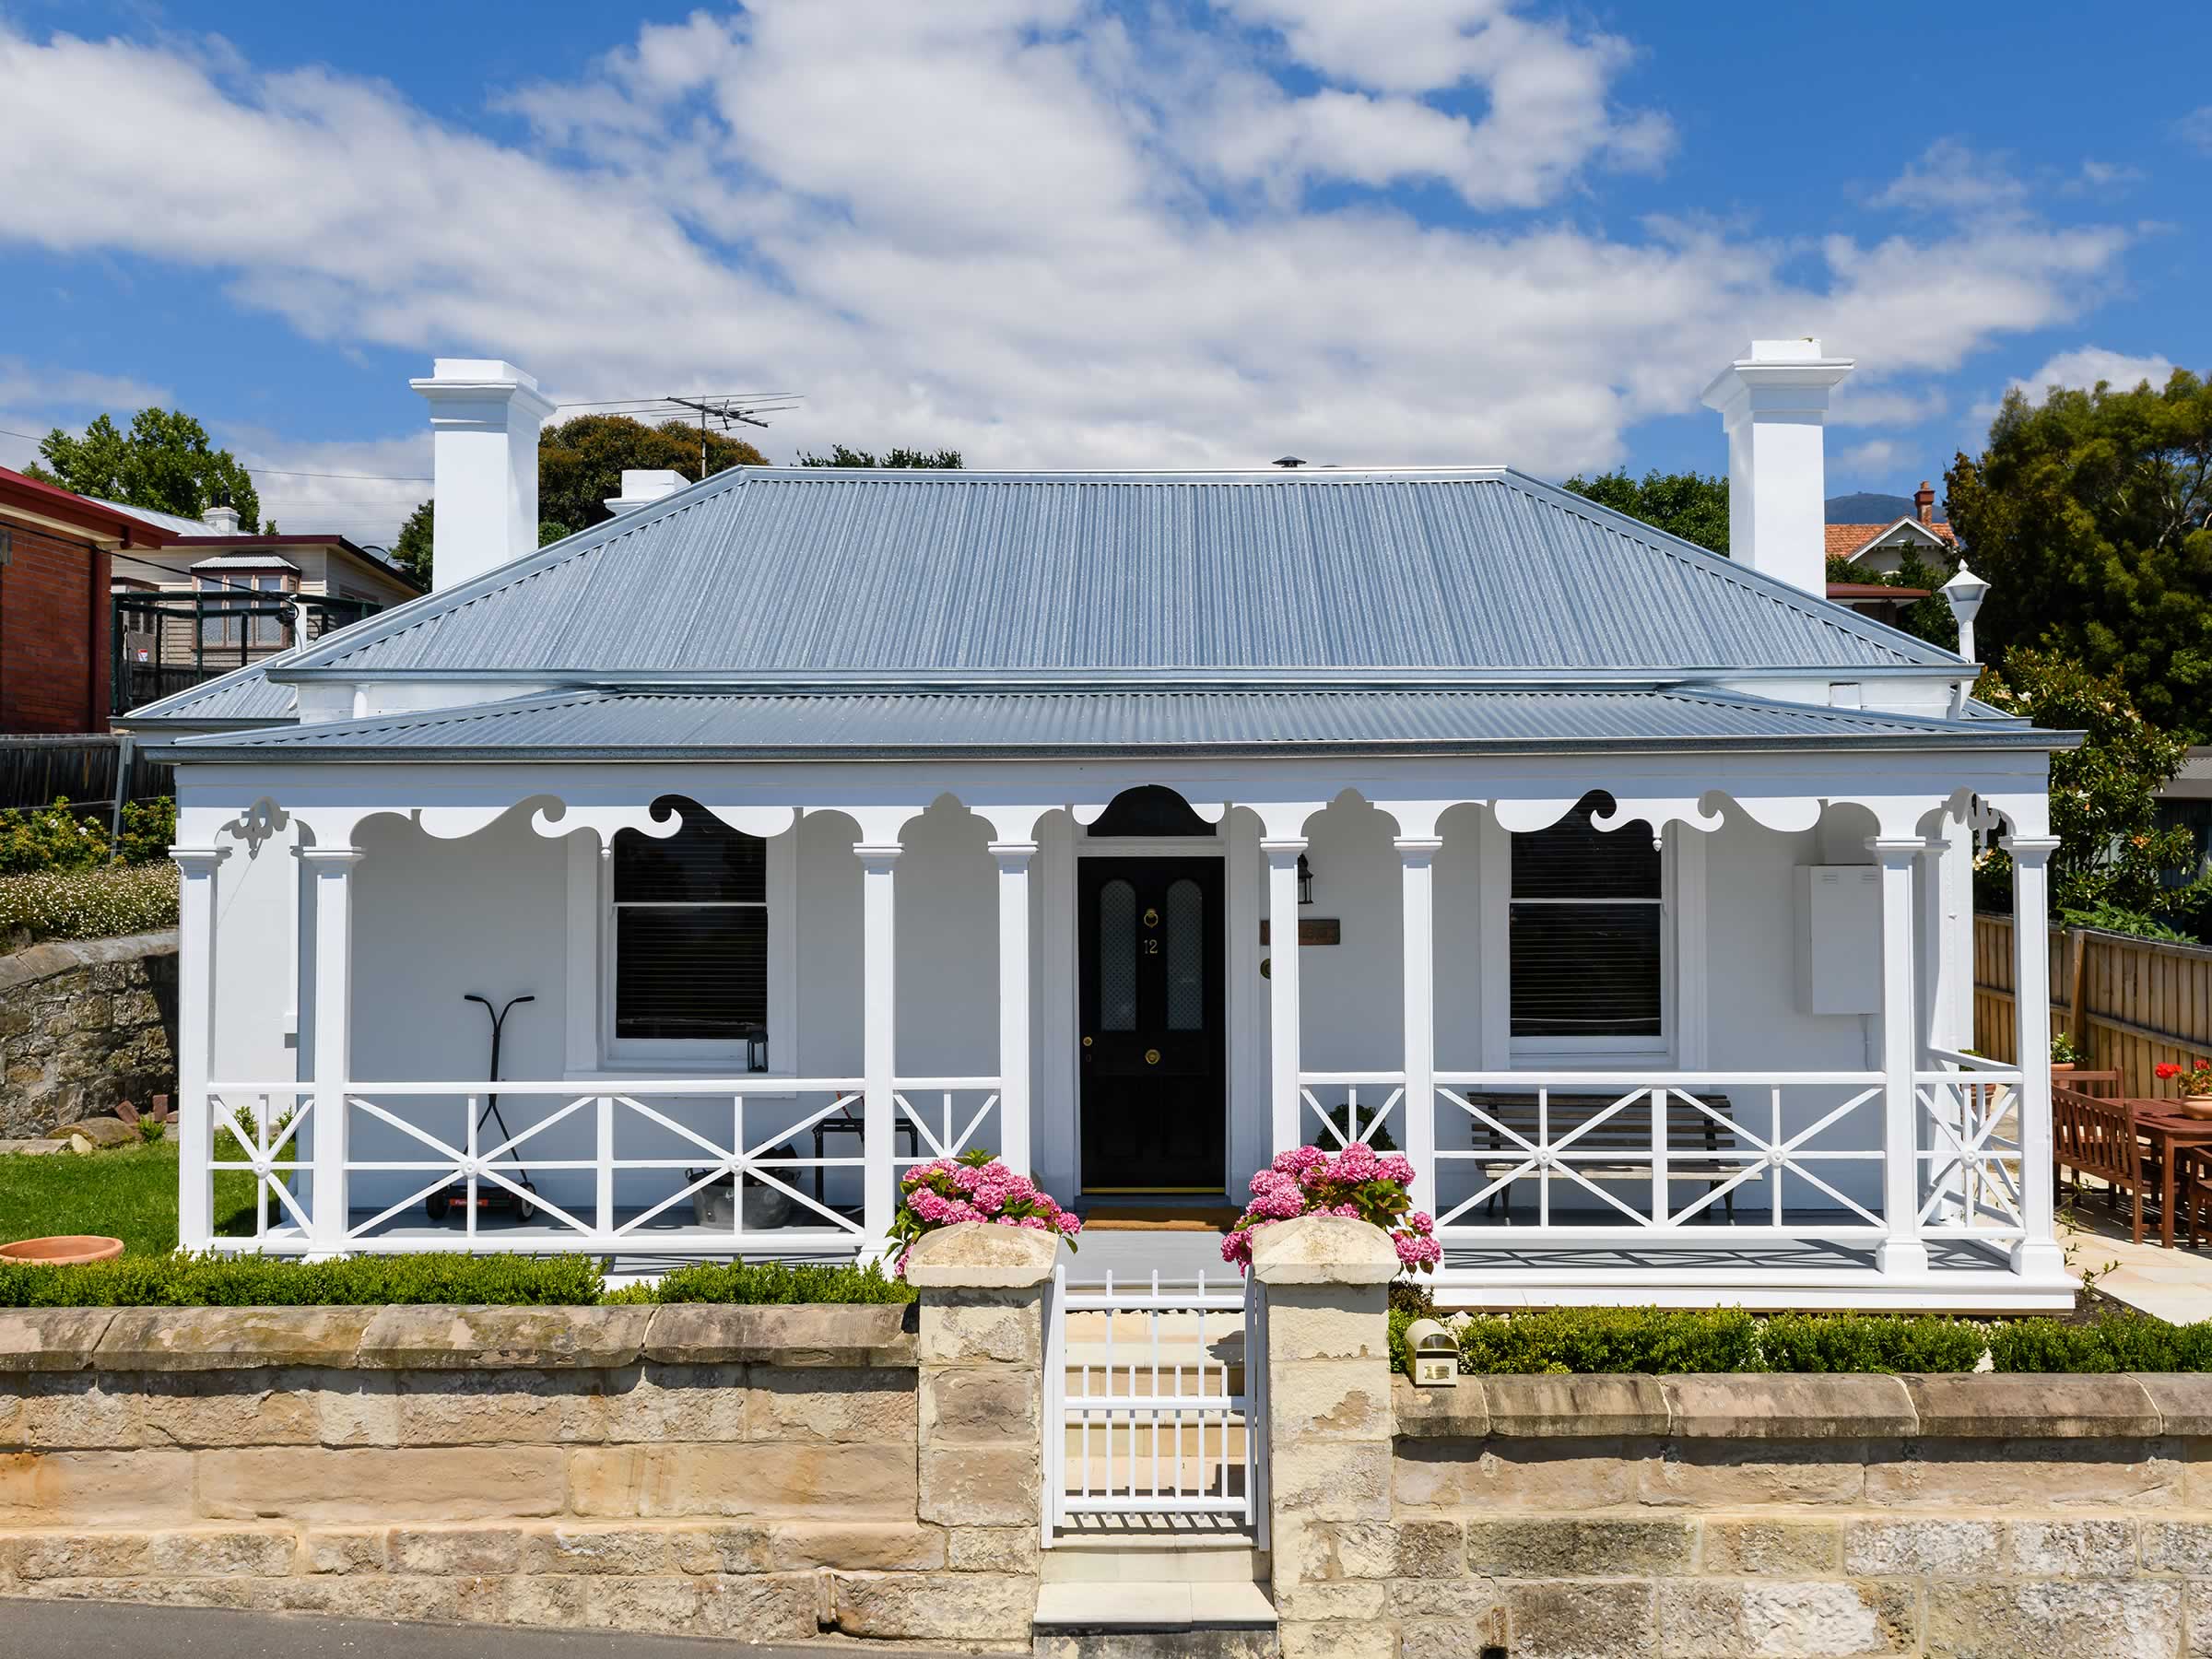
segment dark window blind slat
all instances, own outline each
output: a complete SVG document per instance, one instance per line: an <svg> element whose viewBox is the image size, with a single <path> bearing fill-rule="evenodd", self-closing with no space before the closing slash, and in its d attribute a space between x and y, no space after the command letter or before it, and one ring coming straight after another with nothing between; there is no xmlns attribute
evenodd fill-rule
<svg viewBox="0 0 2212 1659"><path fill-rule="evenodd" d="M735 1041L767 1024L769 916L766 902L765 841L734 831L692 802L672 796L655 805L678 811L683 824L676 835L660 841L633 830L619 831L614 841L616 1035L620 1038Z"/></svg>
<svg viewBox="0 0 2212 1659"><path fill-rule="evenodd" d="M618 1037L705 1041L735 1041L767 1023L768 912L763 909L631 909L618 911L616 938L616 1033Z"/></svg>
<svg viewBox="0 0 2212 1659"><path fill-rule="evenodd" d="M1543 830L1512 837L1512 894L1514 900L1548 900L1548 903L1515 903L1511 910L1509 951L1511 1032L1517 1037L1656 1037L1662 1035L1662 910L1663 861L1648 832L1633 823L1608 833L1591 825L1592 813L1610 808L1609 797L1594 793L1558 823Z"/></svg>

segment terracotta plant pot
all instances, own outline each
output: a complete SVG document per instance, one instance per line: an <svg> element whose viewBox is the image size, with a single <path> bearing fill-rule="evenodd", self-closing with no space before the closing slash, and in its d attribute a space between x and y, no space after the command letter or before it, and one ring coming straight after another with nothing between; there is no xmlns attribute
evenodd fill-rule
<svg viewBox="0 0 2212 1659"><path fill-rule="evenodd" d="M2194 1119L2212 1121L2212 1095L2182 1095L2177 1103L2183 1113Z"/></svg>
<svg viewBox="0 0 2212 1659"><path fill-rule="evenodd" d="M113 1258L123 1253L124 1244L120 1239L96 1235L67 1235L33 1239L0 1245L0 1260L59 1265L82 1264Z"/></svg>

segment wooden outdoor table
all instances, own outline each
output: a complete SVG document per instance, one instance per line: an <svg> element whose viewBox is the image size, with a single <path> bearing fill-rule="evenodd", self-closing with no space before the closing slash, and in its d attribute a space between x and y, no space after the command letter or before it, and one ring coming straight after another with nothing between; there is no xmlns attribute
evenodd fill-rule
<svg viewBox="0 0 2212 1659"><path fill-rule="evenodd" d="M2160 1098L2131 1098L2126 1103L2134 1109L2136 1127L2150 1147L2159 1165L2160 1191L2159 1221L2160 1244L2173 1247L2177 1156L2185 1148L2212 1147L2212 1121L2187 1116L2172 1100Z"/></svg>

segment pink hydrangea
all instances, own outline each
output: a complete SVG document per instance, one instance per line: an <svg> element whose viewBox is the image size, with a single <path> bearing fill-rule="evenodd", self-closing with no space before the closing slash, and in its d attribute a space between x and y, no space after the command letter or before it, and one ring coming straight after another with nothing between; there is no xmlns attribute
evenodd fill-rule
<svg viewBox="0 0 2212 1659"><path fill-rule="evenodd" d="M1304 1146L1276 1154L1269 1167L1253 1173L1249 1183L1251 1199L1235 1227L1222 1239L1221 1256L1244 1271L1250 1266L1255 1232L1262 1228L1311 1213L1369 1220L1390 1235L1401 1266L1410 1271L1432 1272L1442 1254L1430 1213L1411 1210L1407 1192L1416 1175L1410 1162L1398 1153L1378 1155L1369 1143L1354 1140L1333 1153L1316 1146Z"/></svg>
<svg viewBox="0 0 2212 1659"><path fill-rule="evenodd" d="M1070 1240L1082 1230L1079 1218L1063 1209L1030 1179L985 1154L968 1154L959 1160L939 1159L913 1164L900 1180L902 1205L893 1222L893 1240L898 1248L895 1271L903 1276L912 1245L923 1234L941 1227L977 1221L1053 1233Z"/></svg>

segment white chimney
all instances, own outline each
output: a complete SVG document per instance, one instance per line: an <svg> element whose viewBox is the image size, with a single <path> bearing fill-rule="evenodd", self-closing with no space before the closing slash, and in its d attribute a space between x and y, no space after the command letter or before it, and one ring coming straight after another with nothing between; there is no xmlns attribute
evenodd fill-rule
<svg viewBox="0 0 2212 1659"><path fill-rule="evenodd" d="M618 517L654 502L685 487L690 482L680 472L670 469L626 469L621 472L621 495L605 499L604 504L611 513Z"/></svg>
<svg viewBox="0 0 2212 1659"><path fill-rule="evenodd" d="M201 515L201 522L211 535L233 537L241 533L241 517L235 508L228 504L220 504L206 508Z"/></svg>
<svg viewBox="0 0 2212 1659"><path fill-rule="evenodd" d="M1731 363L1706 388L1701 401L1720 413L1729 438L1730 550L1733 559L1811 594L1823 596L1826 586L1824 427L1830 392L1854 367L1853 359L1824 357L1818 338L1752 341L1746 356Z"/></svg>
<svg viewBox="0 0 2212 1659"><path fill-rule="evenodd" d="M432 588L439 591L465 582L536 550L538 516L537 454L539 429L555 406L540 391L534 377L501 360L438 359L431 377L408 382L430 406L434 442L434 501Z"/></svg>

